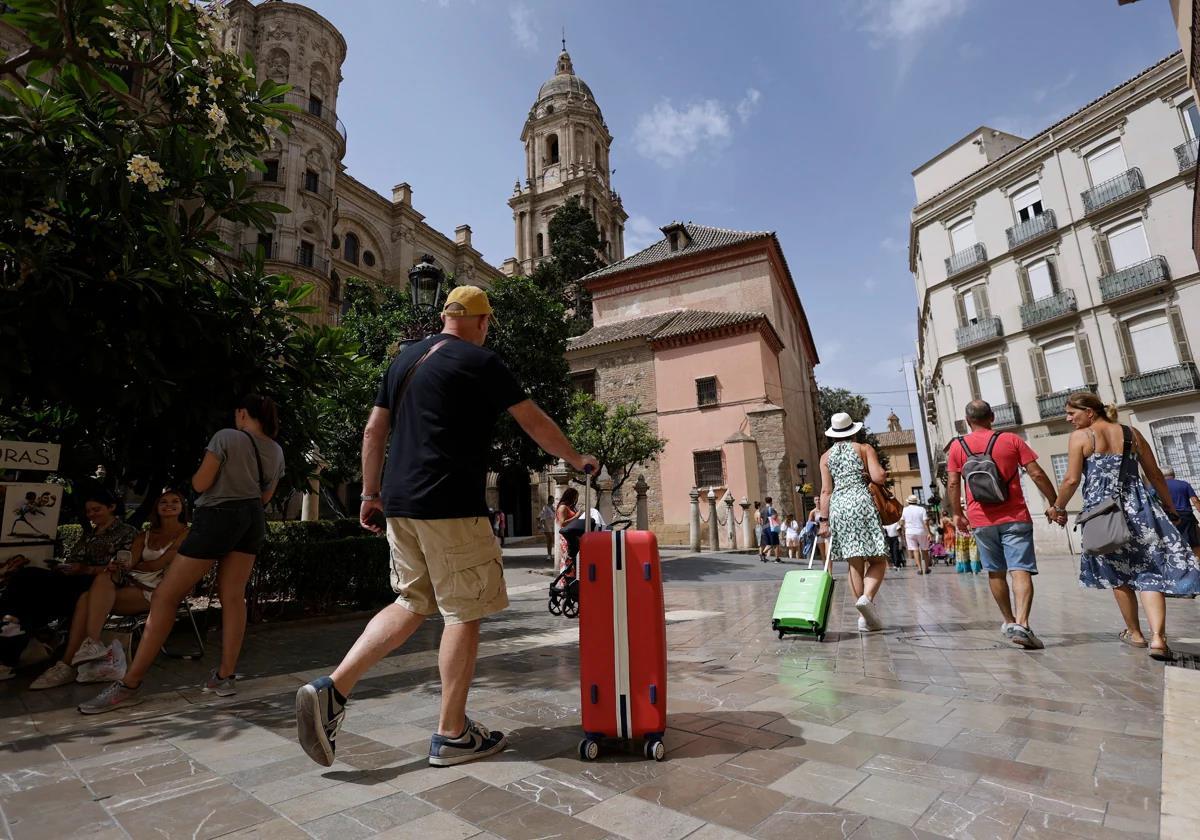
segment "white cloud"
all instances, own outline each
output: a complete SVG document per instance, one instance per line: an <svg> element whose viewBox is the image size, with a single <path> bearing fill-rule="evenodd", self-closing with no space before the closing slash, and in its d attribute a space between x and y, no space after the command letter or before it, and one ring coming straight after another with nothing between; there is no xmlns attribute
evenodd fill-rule
<svg viewBox="0 0 1200 840"><path fill-rule="evenodd" d="M523 3L518 3L509 7L510 31L517 45L526 51L535 51L538 47L539 34L534 13L530 7Z"/></svg>
<svg viewBox="0 0 1200 840"><path fill-rule="evenodd" d="M647 247L663 237L659 226L646 216L639 214L635 214L628 219L624 231L625 255L629 256Z"/></svg>
<svg viewBox="0 0 1200 840"><path fill-rule="evenodd" d="M1075 79L1077 75L1076 71L1071 71L1067 75L1057 82L1052 85L1035 88L1032 93L1032 98L1034 102L1041 103L1047 99L1051 94L1060 92L1067 88Z"/></svg>
<svg viewBox="0 0 1200 840"><path fill-rule="evenodd" d="M664 99L637 120L634 133L634 144L639 153L664 167L670 167L682 162L698 151L703 146L719 148L728 142L732 135L731 119L726 107L714 98L693 103L683 108L676 108L668 99Z"/></svg>
<svg viewBox="0 0 1200 840"><path fill-rule="evenodd" d="M748 88L746 94L737 104L735 109L742 123L745 124L758 108L762 95L760 91L754 88Z"/></svg>
<svg viewBox="0 0 1200 840"><path fill-rule="evenodd" d="M966 10L967 0L869 0L859 10L860 28L872 35L877 47L888 41L910 41L962 14Z"/></svg>

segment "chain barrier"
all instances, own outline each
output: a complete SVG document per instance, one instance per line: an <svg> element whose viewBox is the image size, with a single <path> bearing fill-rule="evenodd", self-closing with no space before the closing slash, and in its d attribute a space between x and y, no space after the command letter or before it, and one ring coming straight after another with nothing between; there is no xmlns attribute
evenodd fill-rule
<svg viewBox="0 0 1200 840"><path fill-rule="evenodd" d="M705 516L704 511L704 505L699 506L699 518L701 523L706 524L709 522L709 518Z"/></svg>

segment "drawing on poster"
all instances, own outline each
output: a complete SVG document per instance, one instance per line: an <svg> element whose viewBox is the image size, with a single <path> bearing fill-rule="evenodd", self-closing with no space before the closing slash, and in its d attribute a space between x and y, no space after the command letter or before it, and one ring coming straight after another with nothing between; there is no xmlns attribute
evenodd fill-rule
<svg viewBox="0 0 1200 840"><path fill-rule="evenodd" d="M12 545L0 547L0 581L4 580L7 576L23 567L48 568L52 565L54 546L50 543L43 544L29 544L17 546Z"/></svg>
<svg viewBox="0 0 1200 840"><path fill-rule="evenodd" d="M0 489L4 491L1 502L4 517L0 523L0 543L54 540L59 522L61 486L52 484L18 484L3 485Z"/></svg>

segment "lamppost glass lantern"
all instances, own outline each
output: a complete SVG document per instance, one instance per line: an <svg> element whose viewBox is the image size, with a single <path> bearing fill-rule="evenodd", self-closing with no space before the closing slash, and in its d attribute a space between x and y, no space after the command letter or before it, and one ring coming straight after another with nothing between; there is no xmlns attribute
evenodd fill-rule
<svg viewBox="0 0 1200 840"><path fill-rule="evenodd" d="M410 270L409 275L410 288L414 307L423 314L429 314L437 312L440 302L445 274L436 264L432 255L423 254L420 262Z"/></svg>

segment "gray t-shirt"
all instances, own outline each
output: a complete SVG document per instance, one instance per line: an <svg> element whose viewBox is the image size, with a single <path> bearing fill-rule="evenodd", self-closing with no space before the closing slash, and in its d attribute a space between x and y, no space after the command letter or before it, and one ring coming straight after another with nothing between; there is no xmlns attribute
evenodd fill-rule
<svg viewBox="0 0 1200 840"><path fill-rule="evenodd" d="M219 430L212 438L205 449L216 455L222 463L213 485L196 500L197 507L215 505L222 502L260 498L264 490L260 484L258 476L258 467L251 444L257 448L262 465L263 483L269 489L275 486L284 473L284 455L280 446L273 440L248 434L233 428Z"/></svg>

